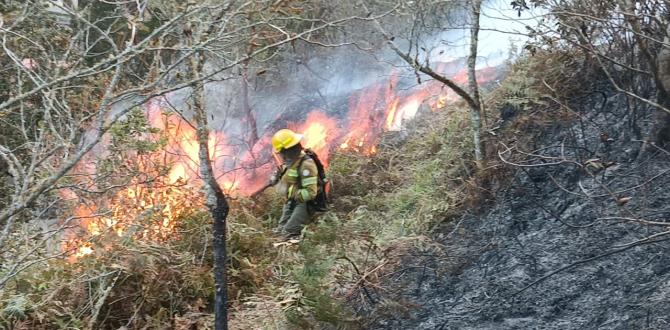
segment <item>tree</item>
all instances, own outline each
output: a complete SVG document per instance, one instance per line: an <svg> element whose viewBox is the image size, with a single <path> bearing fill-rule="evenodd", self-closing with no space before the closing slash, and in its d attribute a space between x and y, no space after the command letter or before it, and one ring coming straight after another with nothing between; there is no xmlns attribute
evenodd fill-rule
<svg viewBox="0 0 670 330"><path fill-rule="evenodd" d="M209 132L205 102L204 82L193 84L193 96L192 94L194 120L196 127L197 137L199 148L199 170L202 177L206 203L213 220L213 240L214 262L215 294L214 312L215 316L214 328L218 330L224 330L228 328L226 267L227 261L226 238L226 221L229 210L229 206L222 188L216 180L210 157L209 142ZM223 7L215 20L206 25L201 22L191 22L190 29L188 44L196 44L195 40L205 40L209 38L220 22L227 8ZM190 68L194 81L202 81L198 78L205 72L206 56L201 50L197 55L191 58Z"/></svg>
<svg viewBox="0 0 670 330"><path fill-rule="evenodd" d="M61 200L62 193L101 194L122 188L136 172L130 173L108 159L122 156L105 143L118 124L134 121L134 111L157 99L168 99L174 91L190 94L188 106L176 104L175 110L194 123L199 141L199 167L206 194L206 204L214 220L216 299L216 329L226 328L226 217L229 209L224 194L214 175L208 144L209 126L204 91L207 84L233 77L240 68L248 70L256 59L268 61L284 48L302 40L308 42L322 31L337 28L356 17L335 13L328 19L312 19L310 7L320 7L321 2L275 1L158 1L108 2L85 1L59 2L43 0L34 2L10 1L0 5L3 12L0 30L3 45L0 79L0 127L0 192L0 244L4 247L0 257L0 289L21 272L73 252L48 249L48 242L79 220L78 216L67 217L58 225L45 225L49 229L34 235L41 238L28 248L22 248L15 238L23 233L19 225L46 222L44 214L61 212L67 207ZM106 162L113 168L104 176L95 168L87 173L86 166ZM93 306L102 306L113 285L113 280ZM98 320L96 311L90 321L94 326Z"/></svg>
<svg viewBox="0 0 670 330"><path fill-rule="evenodd" d="M193 81L174 81L184 60L192 55L192 51L186 51L182 57L175 57L171 47L177 46L183 20L200 14L207 8L203 5L183 7L183 11L169 17L162 11L149 12L145 2L136 5L118 4L103 17L96 16L95 5L84 11L78 11L73 7L47 1L33 3L14 2L6 5L6 19L2 31L5 69L11 74L2 77L4 89L0 105L0 116L8 120L5 137L0 144L0 156L7 163L11 181L8 206L0 212L0 245L9 246L7 240L16 227L17 221L33 220L30 211L35 210L43 215L49 207L57 207L58 191L64 182L74 183L70 173L100 142L108 131L131 110L153 98L190 85ZM16 262L0 279L0 287L25 266L30 254L15 257ZM143 67L146 74L141 76L135 74L137 67ZM110 189L101 183L97 188L101 190ZM208 41L192 46L203 47ZM53 231L51 237L59 232Z"/></svg>
<svg viewBox="0 0 670 330"><path fill-rule="evenodd" d="M530 177L535 170L550 178L554 191L569 200L575 196L587 200L589 205L593 205L594 221L585 224L565 222L561 211L554 211L552 205L536 205L563 225L580 230L591 230L596 226L631 225L640 230L631 241L621 244L604 243L602 254L571 263L550 272L523 288L520 292L558 273L594 259L607 257L640 245L664 241L670 232L664 215L653 211L646 194L666 187L660 178L667 173L667 147L670 140L670 111L668 107L668 62L670 58L668 22L668 1L653 0L627 1L528 0L512 2L520 12L536 5L547 12L549 19L537 29L531 31L536 40L527 45L530 68L538 90L546 90L547 103L575 117L563 124L573 125L568 136L549 148L534 143L532 150L522 150L517 141L499 151L499 159ZM620 164L636 170L636 180L632 182L614 166ZM561 177L562 173L575 173L573 177ZM594 105L602 98L601 106ZM538 191L544 188L536 184Z"/></svg>
<svg viewBox="0 0 670 330"><path fill-rule="evenodd" d="M664 146L670 142L670 100L668 92L668 46L666 41L669 35L668 26L668 2L660 0L645 0L639 1L621 0L605 2L597 1L554 0L545 1L526 0L513 2L520 11L532 5L544 8L555 21L556 25L546 24L536 33L538 40L537 47L554 48L576 47L582 51L585 60L589 63L594 62L601 68L616 90L626 95L635 106L631 107L631 125L636 133L633 138L647 142L641 151L655 150L648 145ZM646 106L656 109L653 116L654 127L648 136L642 136L641 121L646 112L636 110Z"/></svg>
<svg viewBox="0 0 670 330"><path fill-rule="evenodd" d="M434 12L438 16L439 10L434 10L435 7L447 7L451 10L458 12L457 8L446 6L441 2L414 2L407 4L411 8L410 15L413 26L412 33L408 38L409 46L408 51L403 51L395 39L379 22L375 21L376 26L383 35L388 45L396 54L416 71L423 73L440 82L453 91L466 102L470 110L475 160L478 168L483 169L485 165L484 152L484 142L482 138L482 108L476 76L476 66L479 32L479 20L481 9L481 0L467 0L470 22L470 44L467 64L468 76L468 91L449 78L437 72L431 68L430 57L430 52L426 51L427 46L419 44L423 33L434 33L434 31L425 31L420 29L424 26L424 15L428 12ZM439 26L438 30L442 29L447 30L449 26ZM446 16L453 15L453 12L447 11ZM449 22L445 18L444 22ZM425 56L421 60L420 56Z"/></svg>

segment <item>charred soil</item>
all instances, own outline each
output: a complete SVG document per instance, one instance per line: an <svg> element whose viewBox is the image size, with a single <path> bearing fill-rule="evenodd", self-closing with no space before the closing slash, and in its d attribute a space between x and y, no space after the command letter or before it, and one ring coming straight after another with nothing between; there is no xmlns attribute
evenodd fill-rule
<svg viewBox="0 0 670 330"><path fill-rule="evenodd" d="M435 233L433 237L440 247L439 251L416 249L386 276L383 285L387 290L377 290L358 304L358 313L370 329L623 329L640 328L665 329L669 326L670 262L667 218L670 213L670 153L662 148L644 142L640 137L650 130L649 123L655 109L640 107L631 112L631 102L626 96L611 89L604 78L559 107L521 111L512 106L503 107L499 133L488 141L496 147L493 165L506 179L491 179L493 188L486 201L472 207L463 206L463 213L446 221ZM546 114L552 110L568 113L561 121Z"/></svg>

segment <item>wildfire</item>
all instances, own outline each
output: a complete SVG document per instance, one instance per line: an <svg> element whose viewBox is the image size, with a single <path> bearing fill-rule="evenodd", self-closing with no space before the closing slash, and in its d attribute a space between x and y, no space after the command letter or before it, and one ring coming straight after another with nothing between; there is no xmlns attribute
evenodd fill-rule
<svg viewBox="0 0 670 330"><path fill-rule="evenodd" d="M125 184L123 188L94 202L95 206L77 206L73 212L77 218L81 219L78 231L72 231L63 246L76 258L91 254L104 245L94 238L109 236L128 237L158 241L174 236L179 218L202 203L203 199L198 189L201 183L199 177L199 147L195 128L178 115L163 112L159 102L150 102L146 108L146 115L151 126L162 133L148 134L145 138L151 141L165 139L166 145L158 151L130 156L128 161L136 161L144 173L143 177L154 179L142 181L137 179ZM376 154L381 132L399 130L424 107L433 111L441 109L454 100L455 96L447 93L440 82L430 81L411 88L398 89L398 75L393 73L389 79L353 93L349 99L349 110L345 120L341 120L320 109L312 110L306 117L305 121L285 125L305 135L303 145L314 150L327 167L330 154L334 149L366 155ZM228 194L248 195L264 185L274 167L271 162L261 160L269 158L271 131L261 137L257 143L248 150L227 146L224 132L211 132L208 142L209 152L215 168L217 181ZM80 165L80 172L91 177L96 173L95 162L91 160ZM479 81L485 82L494 76L493 70L480 72ZM63 191L62 195L72 199L83 199L72 191ZM460 72L453 79L463 84L468 76ZM167 173L161 171L160 166L170 169Z"/></svg>
<svg viewBox="0 0 670 330"><path fill-rule="evenodd" d="M303 146L312 149L320 156L320 160L327 166L330 152L330 146L333 141L338 138L339 133L337 120L328 116L320 110L316 110L309 113L304 123L299 125L295 124L288 125L291 127L302 133L304 136Z"/></svg>
<svg viewBox="0 0 670 330"><path fill-rule="evenodd" d="M201 203L202 197L194 188L172 184L166 181L161 183L159 178L155 185L135 184L117 192L107 202L99 201L101 207L78 206L74 212L80 220L80 230L73 232L69 240L65 241L64 248L69 251L74 250L75 257L80 257L95 252L96 246L85 239L101 237L132 237L138 239L157 241L163 240L173 235L177 222L182 215L191 210Z"/></svg>
<svg viewBox="0 0 670 330"><path fill-rule="evenodd" d="M399 99L395 98L389 107L388 114L386 118L386 129L389 130L393 130L396 126L396 113L399 101Z"/></svg>
<svg viewBox="0 0 670 330"><path fill-rule="evenodd" d="M165 160L173 165L169 174L170 182L174 183L179 180L188 181L198 177L199 165L199 146L195 128L175 114L168 114L162 111L162 110L157 102L150 102L147 107L147 116L152 127L156 128L162 131L167 138L167 145L164 152L161 153ZM225 139L225 135L221 132L210 132L208 140L209 158L215 161L233 153L226 148Z"/></svg>

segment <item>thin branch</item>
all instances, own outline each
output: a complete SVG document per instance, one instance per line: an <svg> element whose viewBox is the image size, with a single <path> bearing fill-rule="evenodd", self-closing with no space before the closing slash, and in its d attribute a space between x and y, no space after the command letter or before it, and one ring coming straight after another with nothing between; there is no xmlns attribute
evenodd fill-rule
<svg viewBox="0 0 670 330"><path fill-rule="evenodd" d="M596 260L615 254L619 253L624 252L634 247L649 244L657 243L665 241L670 240L670 238L666 238L662 239L654 240L648 238L634 242L624 246L619 247L614 250L588 258L584 259L574 262L550 272L527 285L521 289L512 294L513 297L525 291L533 286L538 284L555 275L561 272L592 261ZM670 230L665 232L653 236L657 237L670 234Z"/></svg>

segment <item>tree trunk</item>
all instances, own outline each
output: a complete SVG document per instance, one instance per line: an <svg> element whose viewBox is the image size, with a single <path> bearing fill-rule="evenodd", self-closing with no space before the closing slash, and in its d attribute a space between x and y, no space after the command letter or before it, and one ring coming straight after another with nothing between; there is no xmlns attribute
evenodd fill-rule
<svg viewBox="0 0 670 330"><path fill-rule="evenodd" d="M478 43L478 37L480 26L479 22L481 7L481 0L471 0L471 16L470 39L470 50L468 60L468 75L470 94L474 102L470 104L471 112L471 124L473 131L473 136L475 160L479 169L481 169L485 166L483 152L484 148L481 133L482 129L481 106L479 91L476 76L476 66Z"/></svg>
<svg viewBox="0 0 670 330"><path fill-rule="evenodd" d="M213 247L214 259L215 303L214 307L215 319L214 330L227 330L227 278L226 269L227 258L226 241L226 221L229 210L229 206L222 189L216 180L209 154L209 131L205 107L204 82L193 85L193 103L194 119L199 147L199 170L204 185L206 205L213 219ZM199 79L204 69L205 57L201 51L191 58L191 71L194 78ZM201 36L204 40L212 32L211 28ZM223 9L215 22L223 16Z"/></svg>
<svg viewBox="0 0 670 330"><path fill-rule="evenodd" d="M245 116L245 120L249 129L249 138L248 143L250 151L259 140L256 120L249 101L249 95L248 91L249 85L249 74L250 58L255 48L256 42L256 29L252 28L252 32L253 34L248 44L247 53L248 58L242 62L242 91L243 105Z"/></svg>
<svg viewBox="0 0 670 330"><path fill-rule="evenodd" d="M207 143L200 143L199 155L201 160L201 172L206 183L207 206L213 218L213 239L214 261L215 297L215 304L214 308L215 316L215 330L227 330L227 278L226 270L227 266L226 233L226 221L229 210L229 206L222 190L214 178L211 166L209 162ZM207 160L205 166L202 165L203 160ZM203 174L209 172L206 176Z"/></svg>
<svg viewBox="0 0 670 330"><path fill-rule="evenodd" d="M666 109L670 109L670 95L666 92L670 90L670 24L667 29L663 44L658 56L658 79L661 85L658 88L658 103L665 107ZM670 143L670 113L667 112L661 109L657 109L654 120L654 127L652 133L652 139L660 146L664 146Z"/></svg>
<svg viewBox="0 0 670 330"><path fill-rule="evenodd" d="M670 66L670 46L668 46L670 31L670 25L666 31L664 41L662 47L656 57L650 48L645 34L635 13L636 7L636 2L632 0L619 0L619 4L628 24L634 33L634 38L637 45L643 58L647 63L654 79L655 84L657 88L657 103L666 109L659 108L654 115L654 121L650 139L659 146L663 146L670 142L670 115L667 111L670 107Z"/></svg>
<svg viewBox="0 0 670 330"><path fill-rule="evenodd" d="M209 155L208 141L209 131L207 127L207 123L205 111L202 106L203 102L195 101L195 120L197 124L197 132L199 147L200 174L204 183L206 200L206 204L213 218L213 241L214 259L215 303L214 307L215 317L215 330L227 330L227 290L226 267L227 258L226 241L226 221L229 210L229 206L222 189L216 180ZM195 99L199 99L204 92L202 86L196 93Z"/></svg>
<svg viewBox="0 0 670 330"><path fill-rule="evenodd" d="M249 138L248 142L250 150L258 142L259 138L258 136L257 125L249 100L248 86L249 84L249 64L250 60L248 59L243 62L242 83L242 94L243 108L245 115L245 120L248 126L249 130ZM249 53L252 53L251 47Z"/></svg>

